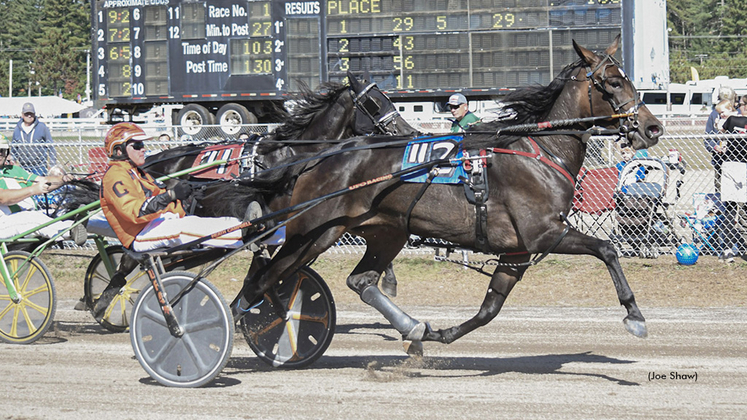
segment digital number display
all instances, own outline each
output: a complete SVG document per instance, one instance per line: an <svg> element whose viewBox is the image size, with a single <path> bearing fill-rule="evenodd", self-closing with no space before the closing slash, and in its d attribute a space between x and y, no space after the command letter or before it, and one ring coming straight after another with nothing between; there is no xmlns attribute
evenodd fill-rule
<svg viewBox="0 0 747 420"><path fill-rule="evenodd" d="M560 69L574 59L570 38L592 48L606 47L621 30L621 0L369 0L332 0L326 2L327 56L328 78L342 82L348 69L357 72L369 72L381 88L388 90L421 90L426 89L518 87L534 83L548 84Z"/></svg>
<svg viewBox="0 0 747 420"><path fill-rule="evenodd" d="M272 74L272 62L273 42L271 39L259 38L249 38L243 39L232 40L230 45L231 55L231 74Z"/></svg>

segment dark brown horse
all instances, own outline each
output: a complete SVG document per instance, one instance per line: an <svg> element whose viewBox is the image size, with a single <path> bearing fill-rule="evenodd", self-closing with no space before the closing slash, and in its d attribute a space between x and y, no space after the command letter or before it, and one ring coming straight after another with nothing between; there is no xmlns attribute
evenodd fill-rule
<svg viewBox="0 0 747 420"><path fill-rule="evenodd" d="M564 216L570 209L574 191L574 181L583 162L591 126L619 130L635 149L654 146L663 132L662 124L637 99L637 92L613 57L618 47L619 37L600 55L573 43L580 59L563 70L549 86L525 88L507 96L506 101L517 114L516 125L546 127L545 121L562 121L563 132L507 135L517 130L499 122L480 125L467 132L457 149L487 153L470 164L488 180L483 197L485 222L481 222L476 206L466 201L464 185L407 183L401 177L405 145L393 145L392 138L361 138L335 148L349 152L331 155L311 167L298 178L292 193L292 203L306 209L287 224L286 242L267 266L245 279L244 288L231 307L237 319L243 315L246 304L257 300L275 283L311 261L335 243L343 233L350 232L366 239L367 251L347 280L348 286L360 295L361 299L378 310L407 340L450 343L478 327L486 324L498 314L510 292L529 266L537 262L531 256L549 253L593 255L607 266L620 302L628 310L623 322L629 332L639 337L648 335L645 322L621 268L614 247L608 242L581 233L568 225ZM493 274L483 303L476 315L460 325L437 331L407 315L378 290L377 283L382 271L399 253L411 234L442 239L462 247L499 255L499 264ZM452 164L464 164L465 158L450 161L436 158L432 166L446 170L453 169Z"/></svg>

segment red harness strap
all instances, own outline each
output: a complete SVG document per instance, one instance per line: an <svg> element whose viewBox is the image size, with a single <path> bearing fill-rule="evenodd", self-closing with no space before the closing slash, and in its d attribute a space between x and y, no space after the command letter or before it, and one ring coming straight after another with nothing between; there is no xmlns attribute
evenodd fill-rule
<svg viewBox="0 0 747 420"><path fill-rule="evenodd" d="M545 164L555 169L568 179L571 184L575 186L575 179L562 167L542 154L536 142L531 137L527 137L534 150L534 153L515 150L499 148L492 148L493 153L508 154L522 156L536 159Z"/></svg>

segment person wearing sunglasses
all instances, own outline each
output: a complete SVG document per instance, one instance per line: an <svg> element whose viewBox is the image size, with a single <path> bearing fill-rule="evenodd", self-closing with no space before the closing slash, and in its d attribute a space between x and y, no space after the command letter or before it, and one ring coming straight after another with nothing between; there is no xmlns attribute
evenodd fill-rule
<svg viewBox="0 0 747 420"><path fill-rule="evenodd" d="M11 149L11 143L6 136L0 133L0 238L9 238L28 231L52 220L44 211L38 210L32 197L53 191L72 179L72 175L54 176L40 176L30 173L20 166L9 161ZM73 225L73 220L65 220L56 222L37 231L33 235L50 238ZM87 233L82 225L77 225L63 237L73 240L80 246L87 240Z"/></svg>
<svg viewBox="0 0 747 420"><path fill-rule="evenodd" d="M22 115L14 130L12 138L12 142L14 146L14 156L16 163L31 173L42 176L47 174L48 169L56 164L56 151L53 145L53 140L50 131L46 125L38 119L33 103L27 102L22 107Z"/></svg>
<svg viewBox="0 0 747 420"><path fill-rule="evenodd" d="M479 124L482 120L468 109L468 103L466 98L463 94L457 93L450 96L447 104L451 113L454 118L452 121L451 132L456 133L462 132L472 126Z"/></svg>
<svg viewBox="0 0 747 420"><path fill-rule="evenodd" d="M104 147L109 158L109 166L102 180L101 205L104 215L123 246L138 252L142 252L159 248L175 246L240 224L241 220L231 217L223 217L211 218L186 215L184 203L192 194L191 184L187 181L181 180L168 189L141 168L145 161L145 142L152 139L137 125L128 121L113 125L106 134ZM242 231L237 231L206 241L202 245L215 247L236 248L242 245Z"/></svg>

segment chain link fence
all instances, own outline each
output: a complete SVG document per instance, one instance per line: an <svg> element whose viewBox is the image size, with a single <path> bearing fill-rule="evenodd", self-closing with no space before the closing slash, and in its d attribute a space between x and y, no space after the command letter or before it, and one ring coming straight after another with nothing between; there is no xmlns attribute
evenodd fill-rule
<svg viewBox="0 0 747 420"><path fill-rule="evenodd" d="M729 205L715 188L712 155L703 144L706 139L713 138L726 142L742 139L733 135L705 135L706 116L695 118L674 118L663 120L667 131L657 145L629 160L623 156L613 137L595 137L589 140L584 168L579 175L569 221L582 232L604 239L611 240L623 256L654 257L663 254L673 254L681 243L694 243L705 253L717 255L730 245L740 254L745 253L743 237L747 220L739 204ZM100 171L106 167L106 157L103 151L103 138L109 126L79 127L65 127L49 124L54 140L55 162L69 172L83 175ZM143 127L156 138L163 133L169 134L171 141L147 141L147 148L152 151L184 144L237 139L238 135L228 135L218 126L202 128L199 136L187 134L179 127ZM723 177L723 189L727 183L731 193L743 193L747 178L741 165ZM364 240L346 234L330 252L341 253L361 253L365 251ZM450 126L450 121L413 122L423 132L446 133ZM250 125L236 132L267 133L274 127L266 125ZM433 248L406 248L403 252L410 254L433 255ZM10 138L13 131L0 130ZM736 213L729 217L729 211Z"/></svg>

